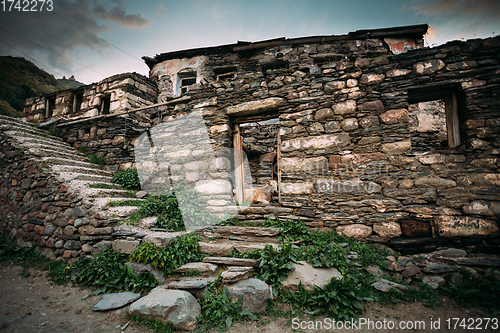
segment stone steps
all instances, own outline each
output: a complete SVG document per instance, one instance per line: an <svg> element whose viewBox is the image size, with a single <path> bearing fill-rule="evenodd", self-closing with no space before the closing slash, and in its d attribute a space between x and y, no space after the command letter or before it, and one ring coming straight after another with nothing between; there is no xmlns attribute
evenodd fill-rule
<svg viewBox="0 0 500 333"><path fill-rule="evenodd" d="M91 164L95 167L94 168L88 167L83 167L68 165L53 165L52 168L54 171L58 172L75 173L93 175L106 176L110 178L112 177L113 173L105 170L99 169L96 164Z"/></svg>
<svg viewBox="0 0 500 333"><path fill-rule="evenodd" d="M78 160L80 158L87 159L85 156L78 151L71 147L66 146L58 145L55 143L50 143L36 142L26 141L22 143L30 147L28 148L31 149L39 149L53 151L60 153L68 154L70 156L72 155L77 156Z"/></svg>
<svg viewBox="0 0 500 333"><path fill-rule="evenodd" d="M103 183L107 183L111 182L111 178L110 176L106 176L90 174L85 173L69 172L61 172L58 177L65 181L82 181L86 182Z"/></svg>
<svg viewBox="0 0 500 333"><path fill-rule="evenodd" d="M61 142L65 142L60 138L49 134L44 130L38 129L29 123L25 123L19 120L11 120L15 118L10 119L0 118L0 130L12 130L30 134L37 135L36 133L41 133L49 139Z"/></svg>
<svg viewBox="0 0 500 333"><path fill-rule="evenodd" d="M89 160L84 156L80 155L75 152L67 153L52 149L33 147L28 147L28 152L36 156L43 157L51 157L66 158L71 160L75 160L84 162Z"/></svg>
<svg viewBox="0 0 500 333"><path fill-rule="evenodd" d="M14 136L15 140L19 142L24 144L28 143L43 143L45 144L50 143L50 145L53 145L57 147L62 147L71 149L73 147L72 146L63 141L61 141L55 140L38 135L36 135L25 132L22 133L22 136L17 136L19 132L20 131L7 131L6 135L9 135ZM12 134L10 133L8 132L12 132Z"/></svg>
<svg viewBox="0 0 500 333"><path fill-rule="evenodd" d="M127 194L129 192L126 190L109 189L93 188L87 188L82 191L82 195L83 195L90 198L103 197L123 196Z"/></svg>
<svg viewBox="0 0 500 333"><path fill-rule="evenodd" d="M43 161L49 164L56 165L74 166L79 167L94 169L96 168L96 164L88 162L77 160L73 160L64 158L54 157L43 157L42 160Z"/></svg>

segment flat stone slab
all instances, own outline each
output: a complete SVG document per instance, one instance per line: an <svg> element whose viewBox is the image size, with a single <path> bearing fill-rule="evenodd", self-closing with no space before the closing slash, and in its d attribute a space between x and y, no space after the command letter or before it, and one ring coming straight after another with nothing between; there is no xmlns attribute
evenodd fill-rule
<svg viewBox="0 0 500 333"><path fill-rule="evenodd" d="M423 270L424 272L429 273L439 274L444 273L453 272L459 270L460 266L441 264L427 264L427 265Z"/></svg>
<svg viewBox="0 0 500 333"><path fill-rule="evenodd" d="M175 280L170 281L164 284L163 287L169 289L191 290L196 289L202 289L206 287L209 281L214 281L216 277L204 278L183 277Z"/></svg>
<svg viewBox="0 0 500 333"><path fill-rule="evenodd" d="M382 278L377 281L373 283L372 284L373 287L378 290L387 293L391 291L391 289L395 288L400 290L403 291L407 289L407 287L403 285L384 279L383 280Z"/></svg>
<svg viewBox="0 0 500 333"><path fill-rule="evenodd" d="M205 257L202 261L204 262L222 265L231 266L241 266L258 267L259 265L259 261L254 259L243 259L239 258L223 257Z"/></svg>
<svg viewBox="0 0 500 333"><path fill-rule="evenodd" d="M117 293L107 294L103 295L103 299L91 308L95 311L106 311L120 308L129 304L135 301L141 297L141 294L137 293L129 292L123 292L121 293Z"/></svg>
<svg viewBox="0 0 500 333"><path fill-rule="evenodd" d="M249 227L227 226L211 226L199 230L196 232L205 237L230 236L238 236L261 237L274 237L280 234L280 228L256 227Z"/></svg>
<svg viewBox="0 0 500 333"><path fill-rule="evenodd" d="M218 267L218 265L213 264L209 263L199 262L193 262L184 265L178 268L173 272L177 273L181 273L191 271L196 271L202 273L212 273L216 271Z"/></svg>
<svg viewBox="0 0 500 333"><path fill-rule="evenodd" d="M246 279L252 276L255 268L251 267L233 266L228 268L229 269L225 271L221 274L222 280L225 283L234 283L238 281Z"/></svg>
<svg viewBox="0 0 500 333"><path fill-rule="evenodd" d="M322 287L330 282L332 278L341 279L343 278L342 274L334 267L326 268L316 268L304 261L299 261L299 264L294 263L293 265L295 269L289 272L287 279L283 283L282 291L297 291L300 282L306 290L314 290L314 286Z"/></svg>
<svg viewBox="0 0 500 333"><path fill-rule="evenodd" d="M144 242L153 242L155 245L160 246L168 246L171 240L177 237L182 236L189 233L190 232L186 232L182 231L183 232L156 232L148 233L143 239Z"/></svg>

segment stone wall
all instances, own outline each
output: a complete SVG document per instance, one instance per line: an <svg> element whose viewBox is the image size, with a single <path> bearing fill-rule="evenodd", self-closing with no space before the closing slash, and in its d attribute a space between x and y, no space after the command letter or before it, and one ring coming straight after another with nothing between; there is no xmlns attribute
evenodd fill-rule
<svg viewBox="0 0 500 333"><path fill-rule="evenodd" d="M432 237L458 238L469 237L479 243L497 243L498 229L500 130L499 87L498 83L500 38L462 42L451 42L439 47L394 52L392 45L384 38L357 40L348 38L331 42L268 46L245 52L225 52L210 54L205 64L203 81L185 93L192 100L184 104L161 109L155 114L156 124L198 110L203 114L213 147L232 148L232 124L267 119L270 114L278 114L280 120L282 181L280 188L283 207L293 209L290 218L301 218L313 227L332 228L343 233L395 245L412 243L406 237L418 237L420 244L433 242ZM452 150L435 144L443 140L443 115L425 108L419 110L414 103L442 100L451 93L456 95L461 144ZM236 67L236 77L218 82L214 70L225 66ZM432 135L431 144L425 138L419 146L416 139ZM160 62L152 67L152 74L165 64ZM421 47L421 40L415 39L412 48ZM414 121L422 119L420 126Z"/></svg>
<svg viewBox="0 0 500 333"><path fill-rule="evenodd" d="M100 214L90 200L73 191L61 180L57 179L46 164L22 151L5 136L0 145L0 155L2 162L0 172L0 232L23 247L34 247L50 258L67 261L71 263L82 257L96 253L111 245L113 239L120 238L120 233L115 233L112 226L118 221Z"/></svg>
<svg viewBox="0 0 500 333"><path fill-rule="evenodd" d="M31 98L27 100L23 111L24 115L23 120L35 123L41 123L54 117L58 119L62 117L72 119L77 119L83 117L91 117L103 114L111 114L121 112L130 109L154 104L157 97L157 86L147 78L135 73L125 73L109 77L99 82L73 89L66 90L40 97ZM50 111L47 113L47 104L49 104ZM105 105L105 110L103 110L103 102Z"/></svg>

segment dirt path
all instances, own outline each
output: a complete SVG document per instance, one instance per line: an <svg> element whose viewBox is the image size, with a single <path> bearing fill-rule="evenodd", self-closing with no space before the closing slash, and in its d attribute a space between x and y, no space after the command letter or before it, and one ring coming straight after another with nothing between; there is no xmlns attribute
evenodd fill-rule
<svg viewBox="0 0 500 333"><path fill-rule="evenodd" d="M50 284L45 276L45 272L30 269L31 276L27 278L19 276L23 268L16 266L0 266L0 280L1 284L0 305L0 333L24 333L39 332L62 333L72 332L76 333L85 332L99 333L110 332L122 333L121 327L129 321L126 312L126 308L105 312L94 312L91 308L100 300L102 296L93 296L90 290L73 287L69 284L62 286ZM288 319L282 318L272 319L268 317L263 317L257 322L235 323L228 332L259 333L266 332L277 333L292 332L292 328L302 326L304 332L397 332L399 323L404 321L403 325L417 325L416 321L424 323L426 327L414 328L405 331L418 332L500 332L500 322L499 328L495 330L491 326L486 330L483 322L481 330L465 330L459 327L447 329L447 318L485 318L491 316L481 310L466 310L459 306L452 300L444 299L443 306L434 310L429 309L420 304L400 304L394 307L381 307L376 304L369 305L367 311L363 316L366 320L371 320L374 325L383 325L384 319L387 328L390 321L394 322L395 328L391 329L367 329L366 325L360 328L358 323L358 330L346 329L329 329L325 325L322 331L316 321L321 321L323 325L331 324L328 319L318 317L314 323L316 329L307 329L311 324L309 318L305 317L295 320L296 325L291 327L287 325ZM124 333L146 333L154 331L131 321ZM474 327L479 327L476 320ZM437 323L441 325L437 330ZM451 320L452 327L455 322ZM432 321L434 328L430 327Z"/></svg>

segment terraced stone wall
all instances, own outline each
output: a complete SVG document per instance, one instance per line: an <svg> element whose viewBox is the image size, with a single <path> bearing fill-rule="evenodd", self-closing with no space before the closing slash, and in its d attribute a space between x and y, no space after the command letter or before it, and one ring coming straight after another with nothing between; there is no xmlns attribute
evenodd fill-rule
<svg viewBox="0 0 500 333"><path fill-rule="evenodd" d="M281 146L281 205L292 210L289 218L302 218L312 227L331 228L343 233L398 247L432 248L451 242L474 246L482 244L497 250L500 192L499 156L500 152L499 63L500 37L483 40L457 41L433 48L421 48L422 40L415 40L416 49L394 55L390 43L383 39L353 40L296 45L281 45L244 52L229 52L209 55L198 71L204 78L185 93L192 101L160 108L153 118L156 124L195 111L202 111L213 147L233 148L233 124L279 117ZM446 117L441 101L450 100L450 96L455 96L457 128L452 131L460 137L460 143L452 149L443 130ZM226 66L236 67L236 77L218 81L214 69ZM157 69L165 64L159 63L151 68L157 81L168 80ZM441 110L417 107L422 103L431 101L431 105L441 105ZM160 86L160 96L170 94Z"/></svg>

